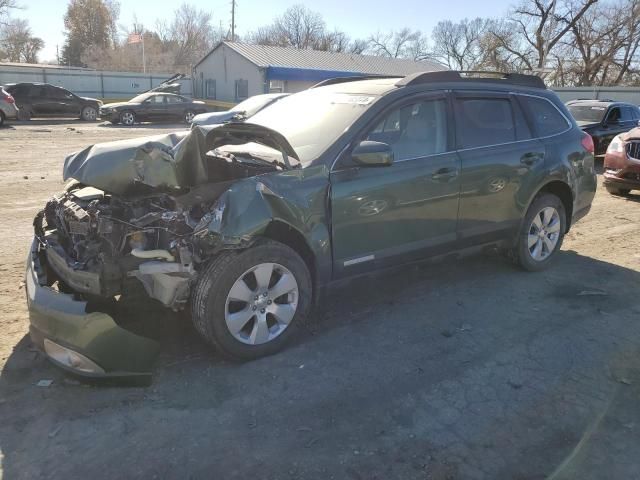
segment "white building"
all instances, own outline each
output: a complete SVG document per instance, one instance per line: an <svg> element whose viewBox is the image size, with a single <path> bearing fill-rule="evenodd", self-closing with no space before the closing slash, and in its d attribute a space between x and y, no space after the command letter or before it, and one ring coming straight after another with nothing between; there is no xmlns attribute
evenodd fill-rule
<svg viewBox="0 0 640 480"><path fill-rule="evenodd" d="M275 92L295 92L303 90L316 83L329 78L363 75L407 75L415 72L444 70L444 66L428 61L418 61L343 53L337 53L231 42L220 42L193 68L194 96L201 98L235 103L257 94Z"/></svg>

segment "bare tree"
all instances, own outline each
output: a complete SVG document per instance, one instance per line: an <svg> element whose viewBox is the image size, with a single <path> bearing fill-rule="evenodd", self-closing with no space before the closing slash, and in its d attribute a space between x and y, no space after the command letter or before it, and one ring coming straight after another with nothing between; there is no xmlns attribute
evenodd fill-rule
<svg viewBox="0 0 640 480"><path fill-rule="evenodd" d="M212 14L196 8L184 2L174 13L172 23L158 22L156 32L160 41L172 51L174 56L174 69L189 71L190 66L194 64L212 48L215 43L223 39L224 35L221 29L213 26L212 19Z"/></svg>
<svg viewBox="0 0 640 480"><path fill-rule="evenodd" d="M1 36L2 40L2 47L3 51L1 56L12 62L16 62L37 63L37 56L39 52L44 46L43 40L37 37L33 36L27 20L21 19L17 19L9 25L3 27Z"/></svg>
<svg viewBox="0 0 640 480"><path fill-rule="evenodd" d="M369 51L375 55L393 58L410 58L416 60L422 60L430 56L427 47L427 41L425 36L419 31L413 31L408 28L404 28L397 31L383 32L378 31L369 38Z"/></svg>
<svg viewBox="0 0 640 480"><path fill-rule="evenodd" d="M485 62L486 51L482 41L492 23L490 19L477 18L472 20L465 19L456 23L448 20L439 22L435 27L432 34L433 47L432 52L433 57L450 68L460 70L479 70Z"/></svg>
<svg viewBox="0 0 640 480"><path fill-rule="evenodd" d="M19 8L19 6L16 0L0 0L0 26L7 25L9 24L9 19L11 10Z"/></svg>
<svg viewBox="0 0 640 480"><path fill-rule="evenodd" d="M535 68L544 68L547 57L554 48L571 30L575 25L598 0L526 0L514 9L510 17L523 41L519 51L521 59Z"/></svg>

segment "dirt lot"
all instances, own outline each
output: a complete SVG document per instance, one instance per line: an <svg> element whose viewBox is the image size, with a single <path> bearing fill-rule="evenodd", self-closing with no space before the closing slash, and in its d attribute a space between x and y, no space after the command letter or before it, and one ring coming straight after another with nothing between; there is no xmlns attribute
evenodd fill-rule
<svg viewBox="0 0 640 480"><path fill-rule="evenodd" d="M75 123L31 123L0 129L0 293L1 297L0 456L4 478L97 478L433 479L640 478L640 356L640 196L616 199L600 189L590 215L572 229L555 268L540 274L523 273L500 258L481 257L445 264L429 264L365 281L336 292L322 313L314 316L292 346L279 355L243 365L224 362L206 348L183 317L151 309L149 315L157 322L162 351L151 387L98 386L82 384L53 367L29 345L22 276L32 217L52 193L60 190L62 156L92 143L174 130L171 126L127 128ZM35 385L41 379L54 380L49 388Z"/></svg>

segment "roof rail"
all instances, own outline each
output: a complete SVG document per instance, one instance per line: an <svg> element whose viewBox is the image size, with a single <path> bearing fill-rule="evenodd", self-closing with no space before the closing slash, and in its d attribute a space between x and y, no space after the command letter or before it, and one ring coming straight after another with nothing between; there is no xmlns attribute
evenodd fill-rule
<svg viewBox="0 0 640 480"><path fill-rule="evenodd" d="M515 73L511 73L484 71L439 71L437 72L425 72L412 74L403 78L403 79L396 83L396 86L408 86L426 83L471 81L480 82L502 82L515 85L546 89L544 82L539 76Z"/></svg>
<svg viewBox="0 0 640 480"><path fill-rule="evenodd" d="M364 80L376 79L387 78L405 78L401 75L364 75L360 76L353 76L330 78L322 81L308 88L315 88L323 86L331 85L350 82Z"/></svg>

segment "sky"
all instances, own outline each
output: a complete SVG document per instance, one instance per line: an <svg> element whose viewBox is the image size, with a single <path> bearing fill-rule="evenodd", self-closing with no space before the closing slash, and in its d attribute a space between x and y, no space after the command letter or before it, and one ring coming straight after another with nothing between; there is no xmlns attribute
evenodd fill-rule
<svg viewBox="0 0 640 480"><path fill-rule="evenodd" d="M396 2L385 0L324 0L320 1L290 0L237 0L236 15L236 33L242 35L270 22L290 6L300 3L321 14L329 27L343 30L353 38L365 38L379 30L384 31L405 27L430 33L433 27L441 20L460 20L464 18L487 17L498 17L504 15L512 2L508 0L453 0L446 2L439 0L404 0ZM28 19L34 35L45 40L45 46L40 55L40 61L56 60L56 45L61 48L64 41L64 31L63 18L67 4L67 0L18 0L23 9L14 12L12 16ZM130 25L135 15L148 28L152 28L158 19L170 19L172 13L183 0L172 1L148 0L120 0L121 10L119 24L125 27ZM230 0L186 0L186 2L212 13L216 24L221 24L226 29L230 23Z"/></svg>

